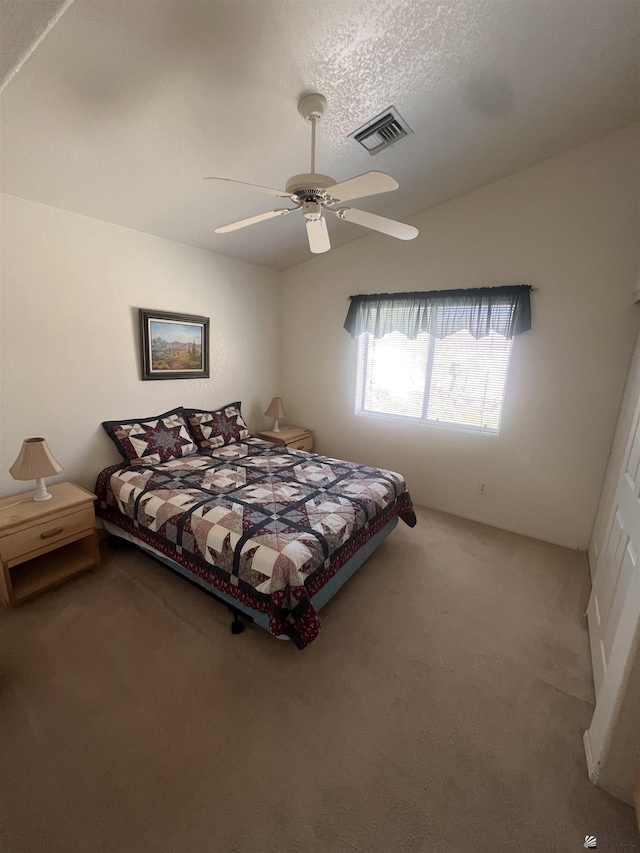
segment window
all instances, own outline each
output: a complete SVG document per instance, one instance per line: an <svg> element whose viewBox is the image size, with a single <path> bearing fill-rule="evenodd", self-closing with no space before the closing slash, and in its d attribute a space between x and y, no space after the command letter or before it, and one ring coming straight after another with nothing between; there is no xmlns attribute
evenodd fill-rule
<svg viewBox="0 0 640 853"><path fill-rule="evenodd" d="M478 340L465 329L440 339L421 331L414 340L395 330L377 339L370 333L359 334L356 409L357 413L389 415L431 423L458 426L493 433L498 433L512 340L492 330Z"/></svg>
<svg viewBox="0 0 640 853"><path fill-rule="evenodd" d="M385 415L494 433L499 430L512 338L531 329L530 284L466 289L351 295L344 329L359 341L356 413Z"/></svg>

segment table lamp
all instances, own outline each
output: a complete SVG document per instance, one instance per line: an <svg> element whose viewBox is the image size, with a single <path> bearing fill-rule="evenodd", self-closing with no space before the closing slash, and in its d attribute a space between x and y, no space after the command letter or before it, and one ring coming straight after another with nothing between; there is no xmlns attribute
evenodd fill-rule
<svg viewBox="0 0 640 853"><path fill-rule="evenodd" d="M47 490L44 482L44 478L61 472L63 469L52 454L44 438L40 437L24 439L19 455L10 470L11 476L17 480L36 480L36 492L33 501L44 501L49 499L53 496Z"/></svg>
<svg viewBox="0 0 640 853"><path fill-rule="evenodd" d="M286 417L286 413L283 404L282 398L278 397L274 397L265 413L266 416L274 418L275 420L273 428L273 432L280 432L279 423L279 419Z"/></svg>

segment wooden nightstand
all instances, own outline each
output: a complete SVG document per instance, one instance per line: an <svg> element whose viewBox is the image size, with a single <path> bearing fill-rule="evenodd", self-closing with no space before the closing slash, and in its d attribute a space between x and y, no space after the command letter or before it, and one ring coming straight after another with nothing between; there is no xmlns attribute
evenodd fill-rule
<svg viewBox="0 0 640 853"><path fill-rule="evenodd" d="M294 449L304 450L309 452L313 450L313 433L309 429L300 427L290 426L280 427L279 433L272 430L266 430L259 433L258 437L262 439L276 444Z"/></svg>
<svg viewBox="0 0 640 853"><path fill-rule="evenodd" d="M2 565L0 580L0 596L5 604L12 605L55 585L100 562L94 510L93 506L96 496L73 483L65 482L48 487L53 498L38 503L32 500L34 492L0 499L0 557Z"/></svg>

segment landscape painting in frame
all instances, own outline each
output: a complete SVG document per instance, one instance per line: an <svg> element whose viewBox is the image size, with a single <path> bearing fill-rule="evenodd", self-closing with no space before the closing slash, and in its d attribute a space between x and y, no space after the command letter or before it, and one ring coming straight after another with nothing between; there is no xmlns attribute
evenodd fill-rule
<svg viewBox="0 0 640 853"><path fill-rule="evenodd" d="M140 309L140 324L141 328L143 379L209 378L209 319L205 317Z"/></svg>

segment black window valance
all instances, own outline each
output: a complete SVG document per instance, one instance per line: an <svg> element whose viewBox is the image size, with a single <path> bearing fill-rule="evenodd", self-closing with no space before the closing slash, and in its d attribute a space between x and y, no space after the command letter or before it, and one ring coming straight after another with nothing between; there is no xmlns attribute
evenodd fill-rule
<svg viewBox="0 0 640 853"><path fill-rule="evenodd" d="M437 338L441 339L462 330L468 330L477 340L493 331L510 338L531 328L530 285L511 285L509 286L448 290L359 295L349 297L350 304L344 327L354 339L366 331L378 339L392 332L399 332L414 340L420 332L427 332Z"/></svg>

